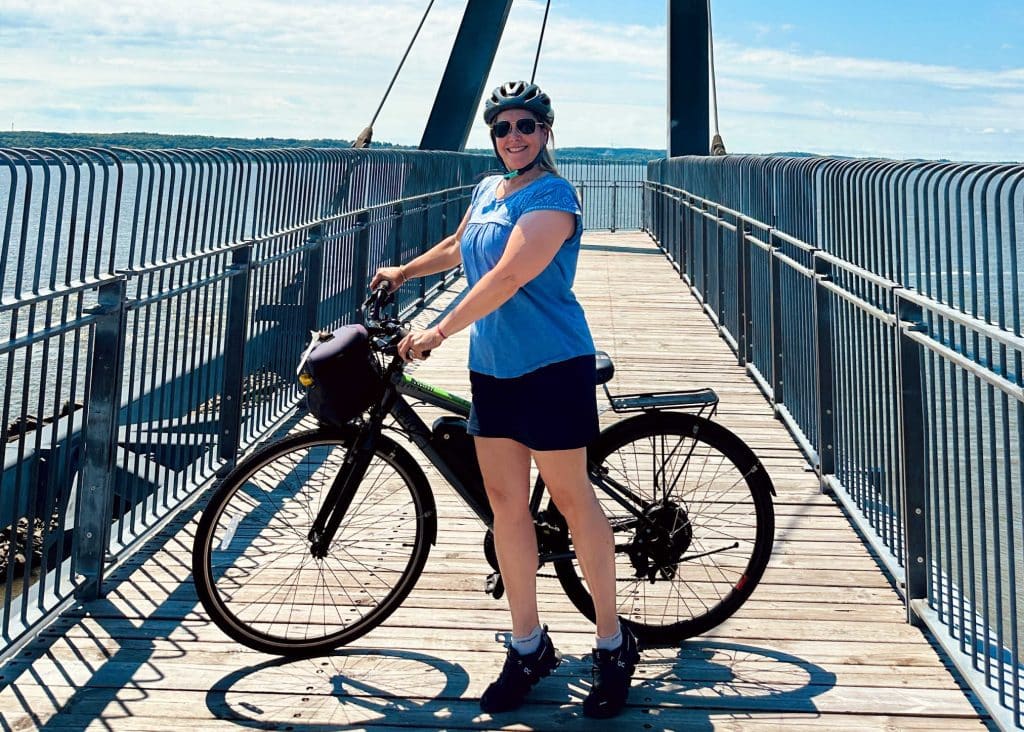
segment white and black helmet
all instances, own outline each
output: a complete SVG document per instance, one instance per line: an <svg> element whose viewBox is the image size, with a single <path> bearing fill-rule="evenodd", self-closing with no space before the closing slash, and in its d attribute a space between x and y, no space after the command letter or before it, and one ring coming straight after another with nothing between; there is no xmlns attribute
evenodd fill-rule
<svg viewBox="0 0 1024 732"><path fill-rule="evenodd" d="M531 112L541 121L550 127L554 120L554 114L549 96L545 93L535 84L520 80L505 83L494 89L490 97L486 100L483 118L487 125L491 125L498 114L504 110L515 109L523 109Z"/></svg>

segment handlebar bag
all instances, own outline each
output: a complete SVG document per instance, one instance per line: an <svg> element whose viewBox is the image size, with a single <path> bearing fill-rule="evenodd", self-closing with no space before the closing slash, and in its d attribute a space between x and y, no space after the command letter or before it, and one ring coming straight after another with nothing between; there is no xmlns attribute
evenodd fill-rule
<svg viewBox="0 0 1024 732"><path fill-rule="evenodd" d="M307 402L310 413L323 423L341 425L355 418L381 398L384 390L383 380L377 364L370 351L368 332L362 325L346 325L330 333L321 334L319 343L315 344L306 356L300 370L300 381L307 387Z"/></svg>

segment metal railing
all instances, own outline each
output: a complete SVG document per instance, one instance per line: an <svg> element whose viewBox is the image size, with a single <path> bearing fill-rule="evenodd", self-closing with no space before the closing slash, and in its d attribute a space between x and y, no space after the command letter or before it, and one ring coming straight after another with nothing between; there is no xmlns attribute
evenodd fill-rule
<svg viewBox="0 0 1024 732"><path fill-rule="evenodd" d="M558 162L559 173L574 185L582 202L584 227L588 230L637 230L642 228L643 202L643 190L647 167L647 163L619 162L596 159L574 159Z"/></svg>
<svg viewBox="0 0 1024 732"><path fill-rule="evenodd" d="M645 193L646 225L804 449L826 488L835 494L896 579L908 605L908 620L933 632L997 722L1006 729L1023 727L1021 633L1024 628L1024 480L1020 460L1024 447L1024 339L1021 332L1024 241L1024 166L736 156L721 158L681 158L651 163Z"/></svg>
<svg viewBox="0 0 1024 732"><path fill-rule="evenodd" d="M295 361L312 329L333 327L354 318L369 275L381 263L406 260L456 228L478 175L491 164L487 157L431 152L328 150L0 150L0 326L8 337L0 347L0 382L4 387L0 432L6 451L0 480L0 559L3 568L0 655L9 655L32 628L74 599L97 596L105 569L124 556L226 466L291 413L300 396L294 377ZM420 280L418 289L403 288L400 308L408 309L446 282L443 274Z"/></svg>

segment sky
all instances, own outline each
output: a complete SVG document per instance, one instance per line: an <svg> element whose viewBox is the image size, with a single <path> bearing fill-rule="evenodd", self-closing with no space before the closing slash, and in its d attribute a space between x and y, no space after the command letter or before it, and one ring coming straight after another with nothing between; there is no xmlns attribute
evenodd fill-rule
<svg viewBox="0 0 1024 732"><path fill-rule="evenodd" d="M313 0L299 3L277 0L150 0L146 3L84 0L0 0L0 129L76 132L160 132L242 137L354 138L371 118L427 4L427 0ZM711 0L720 131L730 152L759 153L793 151L866 157L1024 161L1024 0L816 0ZM554 99L556 146L665 148L667 123L666 3L659 0L553 0L536 80ZM376 140L418 145L465 6L465 0L437 0L374 127ZM486 88L530 75L544 11L542 0L515 0ZM488 147L485 126L477 117L468 146Z"/></svg>

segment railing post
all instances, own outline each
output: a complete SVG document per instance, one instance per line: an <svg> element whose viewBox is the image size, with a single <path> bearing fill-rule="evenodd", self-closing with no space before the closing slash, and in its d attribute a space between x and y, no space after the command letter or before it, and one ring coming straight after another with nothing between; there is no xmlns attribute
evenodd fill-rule
<svg viewBox="0 0 1024 732"><path fill-rule="evenodd" d="M120 276L115 281L101 286L98 291L98 305L91 311L96 315L91 352L89 393L84 441L84 460L76 505L74 541L75 572L84 578L75 593L81 600L91 600L102 596L102 584L112 518L117 438L117 421L120 408L124 365L126 314L126 278Z"/></svg>
<svg viewBox="0 0 1024 732"><path fill-rule="evenodd" d="M616 208L617 202L617 188L618 186L617 181L613 181L611 188L611 231L613 234L616 230L616 222L617 212Z"/></svg>
<svg viewBox="0 0 1024 732"><path fill-rule="evenodd" d="M927 525L925 512L927 476L926 471L924 386L922 377L924 369L924 347L909 335L913 332L921 332L927 329L921 307L901 298L897 290L896 296L899 325L898 346L899 369L901 461L902 465L901 485L903 514L905 589L908 623L918 626L924 625L913 608L914 601L926 598L928 585Z"/></svg>
<svg viewBox="0 0 1024 732"><path fill-rule="evenodd" d="M670 198L671 212L669 221L672 233L672 255L676 262L680 279L684 279L687 270L684 247L685 223L688 210L682 200L682 194L677 195L673 193Z"/></svg>
<svg viewBox="0 0 1024 732"><path fill-rule="evenodd" d="M659 239L665 252L671 257L677 266L677 269L681 269L674 248L674 242L671 235L672 229L672 204L671 195L668 191L663 189L661 193L661 200L659 204Z"/></svg>
<svg viewBox="0 0 1024 732"><path fill-rule="evenodd" d="M355 239L355 246L353 266L353 279L352 286L354 295L353 302L353 316L358 317L361 304L363 300L363 293L369 278L370 211L364 209L356 216L356 224L359 229Z"/></svg>
<svg viewBox="0 0 1024 732"><path fill-rule="evenodd" d="M423 253L431 246L429 226L430 210L430 199L428 196L424 201L422 211L422 222L420 240L416 248L416 254L418 255ZM426 300L427 280L424 276L418 279L418 302L422 303Z"/></svg>
<svg viewBox="0 0 1024 732"><path fill-rule="evenodd" d="M228 268L231 275L229 280L224 357L224 367L220 416L220 431L219 458L226 463L222 471L229 469L234 465L240 443L243 395L245 376L245 354L249 324L249 305L252 247L251 242L232 251L232 261Z"/></svg>
<svg viewBox="0 0 1024 732"><path fill-rule="evenodd" d="M782 304L781 267L776 257L775 235L773 229L769 235L769 264L771 287L771 373L773 397L773 405L777 406L784 403L783 382L782 370L783 366L782 337Z"/></svg>
<svg viewBox="0 0 1024 732"><path fill-rule="evenodd" d="M403 244L404 238L403 233L405 218L405 209L402 201L398 201L393 204L392 210L391 235L391 243L389 255L391 265L396 266L400 265L403 248ZM402 310L402 304L397 296L394 298L394 311L396 314ZM367 271L367 279L369 274Z"/></svg>
<svg viewBox="0 0 1024 732"><path fill-rule="evenodd" d="M663 250L668 251L665 243L666 237L665 227L666 219L665 208L666 210L666 203L665 199L666 193L663 187L656 192L652 191L652 197L654 201L654 214L655 218L654 223L656 230L657 239Z"/></svg>
<svg viewBox="0 0 1024 732"><path fill-rule="evenodd" d="M825 476L835 474L834 433L834 409L832 340L832 318L831 295L824 283L830 281L832 276L832 265L825 259L816 255L814 259L815 282L814 319L816 325L815 348L816 357L815 362L817 379L818 439L817 451L818 459L817 471L821 490L824 491L826 483Z"/></svg>
<svg viewBox="0 0 1024 732"><path fill-rule="evenodd" d="M303 285L303 304L305 311L305 330L310 331L317 330L320 324L319 307L321 298L323 267L323 224L318 224L311 227L307 232L306 250L304 254Z"/></svg>
<svg viewBox="0 0 1024 732"><path fill-rule="evenodd" d="M404 205L402 201L398 201L393 204L392 213L392 238L390 255L392 264L396 266L401 263L401 256L403 247Z"/></svg>
<svg viewBox="0 0 1024 732"><path fill-rule="evenodd" d="M678 252L680 267L680 276L689 279L690 286L693 287L694 258L696 257L696 218L697 214L691 204L684 200L684 194L680 194L676 200L679 208L679 229Z"/></svg>
<svg viewBox="0 0 1024 732"><path fill-rule="evenodd" d="M745 366L748 360L749 338L748 315L749 299L749 253L745 237L750 233L750 229L745 221L740 217L737 221L737 250L738 254L737 277L737 302L738 314L737 357L739 366Z"/></svg>
<svg viewBox="0 0 1024 732"><path fill-rule="evenodd" d="M710 284L709 279L709 249L708 236L709 220L706 215L709 211L707 203L702 202L700 210L696 216L696 220L700 222L701 255L701 298L704 304L708 304L709 296L709 288Z"/></svg>
<svg viewBox="0 0 1024 732"><path fill-rule="evenodd" d="M680 240L682 229L680 223L682 215L682 210L679 206L679 202L674 193L666 190L663 213L665 232L666 248L676 265L679 277L683 277L684 267L679 255L682 245Z"/></svg>
<svg viewBox="0 0 1024 732"><path fill-rule="evenodd" d="M645 181L639 184L640 190L641 205L640 224L642 231L649 231L649 227L650 217L648 209L651 199L650 194Z"/></svg>
<svg viewBox="0 0 1024 732"><path fill-rule="evenodd" d="M727 330L725 315L725 305L726 299L724 269L724 240L722 224L723 220L720 209L716 214L715 228L716 232L716 277L718 297L717 298L717 313L719 328L720 331Z"/></svg>

